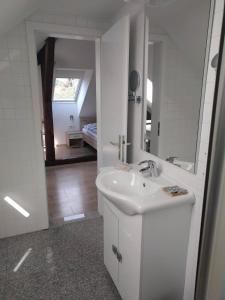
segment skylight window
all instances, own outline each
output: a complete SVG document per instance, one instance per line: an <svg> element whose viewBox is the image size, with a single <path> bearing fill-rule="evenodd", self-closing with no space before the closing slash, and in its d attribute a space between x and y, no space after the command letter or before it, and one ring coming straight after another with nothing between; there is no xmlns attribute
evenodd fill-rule
<svg viewBox="0 0 225 300"><path fill-rule="evenodd" d="M53 101L64 102L73 102L77 101L77 99L80 87L81 82L80 78L61 78L57 77L55 81L54 93L53 97Z"/></svg>

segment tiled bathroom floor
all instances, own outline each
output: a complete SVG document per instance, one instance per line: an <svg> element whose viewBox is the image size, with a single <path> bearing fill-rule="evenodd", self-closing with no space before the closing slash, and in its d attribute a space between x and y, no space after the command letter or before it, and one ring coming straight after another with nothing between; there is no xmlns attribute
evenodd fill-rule
<svg viewBox="0 0 225 300"><path fill-rule="evenodd" d="M52 228L48 230L38 232L0 240L0 299L11 300L17 299L20 300L47 300L52 299L57 300L61 299L88 300L108 300L121 299L110 277L107 272L103 262L103 229L102 218L99 217L83 221L79 221Z"/></svg>

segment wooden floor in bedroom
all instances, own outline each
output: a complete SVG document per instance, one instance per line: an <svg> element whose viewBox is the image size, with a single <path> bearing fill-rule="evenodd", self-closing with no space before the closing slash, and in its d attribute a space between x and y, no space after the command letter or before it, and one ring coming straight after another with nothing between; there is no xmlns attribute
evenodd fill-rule
<svg viewBox="0 0 225 300"><path fill-rule="evenodd" d="M86 145L83 147L76 147L78 148L69 147L66 145L60 145L55 147L55 156L56 160L62 160L67 159L80 158L85 156L89 156L96 155L96 150L91 147L92 146Z"/></svg>
<svg viewBox="0 0 225 300"><path fill-rule="evenodd" d="M73 216L83 214L86 216L97 213L97 190L95 185L95 181L97 174L97 162L85 162L83 163L72 164L63 166L47 167L46 172L47 190L50 224L56 224L64 222L64 219Z"/></svg>

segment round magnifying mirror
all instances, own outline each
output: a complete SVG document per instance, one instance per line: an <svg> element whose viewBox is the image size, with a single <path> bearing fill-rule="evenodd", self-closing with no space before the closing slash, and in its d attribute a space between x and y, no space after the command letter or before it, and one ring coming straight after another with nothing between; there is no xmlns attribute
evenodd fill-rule
<svg viewBox="0 0 225 300"><path fill-rule="evenodd" d="M134 70L132 71L131 72L129 78L129 87L131 92L135 93L139 87L140 85L140 76L138 71Z"/></svg>

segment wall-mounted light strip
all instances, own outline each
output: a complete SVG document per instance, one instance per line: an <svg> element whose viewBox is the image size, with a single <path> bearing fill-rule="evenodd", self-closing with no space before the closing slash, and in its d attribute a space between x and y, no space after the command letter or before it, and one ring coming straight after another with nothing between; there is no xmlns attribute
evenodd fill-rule
<svg viewBox="0 0 225 300"><path fill-rule="evenodd" d="M29 213L24 209L17 203L9 197L7 196L3 198L5 199L4 200L11 206L19 212L25 217L28 218L30 215L30 213Z"/></svg>

